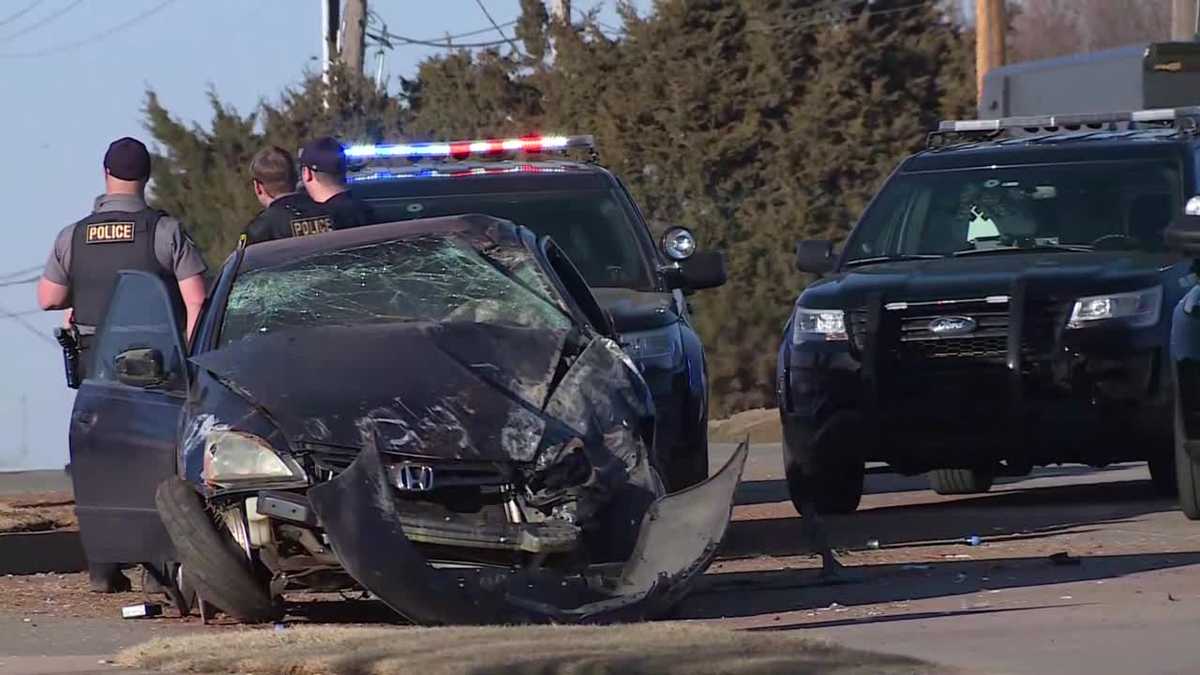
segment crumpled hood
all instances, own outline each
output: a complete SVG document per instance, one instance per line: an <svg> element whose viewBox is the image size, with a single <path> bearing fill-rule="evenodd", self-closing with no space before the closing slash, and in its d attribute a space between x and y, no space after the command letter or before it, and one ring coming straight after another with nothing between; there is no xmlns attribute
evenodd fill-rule
<svg viewBox="0 0 1200 675"><path fill-rule="evenodd" d="M799 302L809 308L841 308L865 306L871 294L882 293L885 300L921 301L954 298L978 298L1009 293L1018 279L1045 293L1067 297L1133 290L1159 283L1159 270L1179 262L1179 258L1163 254L1097 251L1093 252L1048 252L980 254L927 260L906 261L868 265L850 269L817 282L806 288Z"/></svg>
<svg viewBox="0 0 1200 675"><path fill-rule="evenodd" d="M192 359L236 393L266 411L290 441L364 448L363 435L376 433L381 450L459 460L530 460L547 426L547 416L542 412L550 398L555 372L569 334L565 332L481 324L394 324L312 328L295 332L251 337Z"/></svg>

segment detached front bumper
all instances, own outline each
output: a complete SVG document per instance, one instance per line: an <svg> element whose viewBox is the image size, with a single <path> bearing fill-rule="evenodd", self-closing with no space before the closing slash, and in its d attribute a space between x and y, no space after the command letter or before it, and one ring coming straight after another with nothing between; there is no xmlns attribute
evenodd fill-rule
<svg viewBox="0 0 1200 675"><path fill-rule="evenodd" d="M593 565L577 576L546 569L491 567L434 567L416 547L399 519L391 485L377 450L364 450L350 467L335 478L310 489L308 497L336 555L351 576L398 613L415 622L425 624L562 623L629 621L654 617L678 602L712 561L729 525L735 491L749 450L744 442L719 473L693 488L659 498L651 504L642 519L633 552L625 564Z"/></svg>

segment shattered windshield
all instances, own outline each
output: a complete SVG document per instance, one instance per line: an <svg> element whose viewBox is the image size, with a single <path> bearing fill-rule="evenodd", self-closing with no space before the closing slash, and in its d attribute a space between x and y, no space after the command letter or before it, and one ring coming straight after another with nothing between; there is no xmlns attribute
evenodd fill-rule
<svg viewBox="0 0 1200 675"><path fill-rule="evenodd" d="M1088 250L1129 250L1160 252L1164 249L1163 231L1179 206L1181 186L1178 163L1172 160L1080 163L941 171L901 175L889 183L877 198L848 245L846 261L894 257L967 255L979 252L1019 251L1023 249Z"/></svg>
<svg viewBox="0 0 1200 675"><path fill-rule="evenodd" d="M591 287L652 288L651 278L632 221L616 194L608 189L547 192L522 192L495 194L465 194L382 200L371 203L378 214L386 222L471 213L480 213L509 220L530 229L539 237L549 235L567 254Z"/></svg>
<svg viewBox="0 0 1200 675"><path fill-rule="evenodd" d="M554 287L531 256L523 249L495 246L482 253L472 245L452 237L429 235L322 253L277 266L240 273L230 292L220 340L222 346L246 337L311 327L413 322L466 322L561 330L569 329L572 323Z"/></svg>

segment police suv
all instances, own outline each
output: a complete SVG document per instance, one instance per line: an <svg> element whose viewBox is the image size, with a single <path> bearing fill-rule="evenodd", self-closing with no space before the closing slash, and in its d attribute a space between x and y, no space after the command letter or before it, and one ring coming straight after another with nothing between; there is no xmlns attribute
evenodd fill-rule
<svg viewBox="0 0 1200 675"><path fill-rule="evenodd" d="M1190 266L1164 245L1164 230L1192 195L1200 193L1196 110L1165 109L1113 114L1033 117L943 122L923 150L903 161L871 202L840 251L827 241L801 241L797 247L797 267L821 277L799 295L779 352L776 390L785 433L784 456L793 502L808 498L823 512L853 512L861 497L865 462L882 461L903 474L928 473L933 489L942 494L987 492L997 475L1024 475L1040 464L1081 463L1098 467L1115 462L1147 459L1156 489L1173 493L1176 481L1171 435L1174 373L1168 349L1173 307L1196 283Z"/></svg>
<svg viewBox="0 0 1200 675"><path fill-rule="evenodd" d="M655 451L667 485L674 491L697 483L708 477L707 415L709 394L703 347L692 325L687 295L696 290L720 286L726 279L724 256L720 251L699 251L693 234L684 227L669 227L656 239L630 193L618 177L598 164L592 136L540 136L519 138L382 145L354 145L345 149L354 193L373 207L377 223L441 216L480 213L510 220L556 242L584 276L600 304L610 314L623 346L651 388L656 408ZM572 152L583 152L583 159L571 159Z"/></svg>

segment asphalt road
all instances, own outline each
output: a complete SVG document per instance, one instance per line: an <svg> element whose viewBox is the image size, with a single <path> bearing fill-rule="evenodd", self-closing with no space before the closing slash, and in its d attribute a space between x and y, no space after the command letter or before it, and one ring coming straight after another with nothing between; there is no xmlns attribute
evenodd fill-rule
<svg viewBox="0 0 1200 675"><path fill-rule="evenodd" d="M734 628L758 631L794 630L856 647L905 654L990 673L1197 673L1194 631L1200 620L1200 525L1186 520L1171 501L1153 497L1144 465L1125 465L1097 471L1075 466L1042 470L1027 479L1005 481L984 496L941 498L926 489L924 479L875 472L867 477L868 494L858 514L828 518L826 524L840 560L848 567L839 584L820 581L817 559L809 554L783 482L778 446L755 446L738 497L735 517L721 559L681 607L677 618L718 623ZM122 621L106 609L94 616L44 608L4 609L3 597L20 580L0 579L0 673L105 671L111 667L99 663L121 647L158 634L200 630L198 626L167 619L138 622ZM294 617L299 621L361 622L379 618L353 611ZM714 469L732 447L713 446ZM984 538L980 547L962 543L971 534ZM1067 564L1056 564L1049 556L1068 553Z"/></svg>

